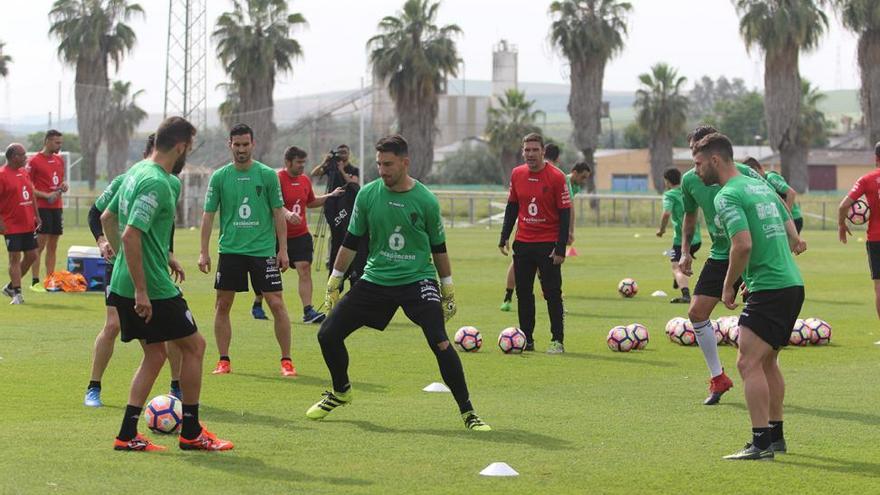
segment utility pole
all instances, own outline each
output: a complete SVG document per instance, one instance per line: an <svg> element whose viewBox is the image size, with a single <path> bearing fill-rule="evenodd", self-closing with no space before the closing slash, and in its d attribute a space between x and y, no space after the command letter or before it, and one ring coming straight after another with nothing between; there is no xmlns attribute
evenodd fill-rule
<svg viewBox="0 0 880 495"><path fill-rule="evenodd" d="M208 23L206 7L208 0L169 0L169 16L167 40L164 116L177 115L186 118L201 132L207 128L207 95Z"/></svg>

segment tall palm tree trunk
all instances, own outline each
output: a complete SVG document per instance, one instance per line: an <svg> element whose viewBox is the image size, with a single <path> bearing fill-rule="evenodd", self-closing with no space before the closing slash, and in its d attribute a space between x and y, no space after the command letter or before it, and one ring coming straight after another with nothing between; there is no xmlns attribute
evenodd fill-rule
<svg viewBox="0 0 880 495"><path fill-rule="evenodd" d="M395 102L399 123L400 134L406 138L409 144L410 168L410 176L422 181L430 172L433 164L434 154L434 139L436 130L435 125L438 108L436 95L431 99L413 95L413 97L399 97Z"/></svg>
<svg viewBox="0 0 880 495"><path fill-rule="evenodd" d="M673 137L659 134L653 137L651 142L650 153L651 179L655 191L660 192L664 190L663 174L665 170L673 166Z"/></svg>
<svg viewBox="0 0 880 495"><path fill-rule="evenodd" d="M795 190L805 190L807 183L807 163L794 161L804 152L798 150L801 145L798 138L798 122L801 104L801 83L798 68L799 50L796 44L790 43L777 50L766 53L765 61L765 112L770 144L780 154L782 174Z"/></svg>
<svg viewBox="0 0 880 495"><path fill-rule="evenodd" d="M808 158L810 147L804 144L781 152L780 157L783 163L788 163L796 165L791 168L792 174L789 183L794 184L796 180L804 185L800 188L795 188L796 191L807 191L809 187Z"/></svg>
<svg viewBox="0 0 880 495"><path fill-rule="evenodd" d="M587 193L596 193L595 179L597 167L594 157L594 153L598 146L598 137L601 131L601 113L605 59L598 60L583 60L572 63L571 70L571 87L568 108L573 124L573 138L576 146L583 153L585 161L591 166L593 173L588 177L586 187ZM592 199L591 206L595 207L596 200Z"/></svg>
<svg viewBox="0 0 880 495"><path fill-rule="evenodd" d="M98 150L102 141L109 94L108 85L107 66L105 57L99 54L92 56L82 54L77 62L75 80L75 103L77 115L77 127L80 139L82 158L82 169L90 190L94 190L96 181L96 168Z"/></svg>
<svg viewBox="0 0 880 495"><path fill-rule="evenodd" d="M880 30L868 30L859 37L858 44L858 62L861 74L861 89L860 93L862 109L864 113L869 147L880 141Z"/></svg>
<svg viewBox="0 0 880 495"><path fill-rule="evenodd" d="M254 150L254 158L261 161L270 158L276 132L274 121L274 102L272 96L274 84L266 78L261 80L255 79L239 82L240 92L240 104L239 117L242 122L247 124L253 129L256 146Z"/></svg>

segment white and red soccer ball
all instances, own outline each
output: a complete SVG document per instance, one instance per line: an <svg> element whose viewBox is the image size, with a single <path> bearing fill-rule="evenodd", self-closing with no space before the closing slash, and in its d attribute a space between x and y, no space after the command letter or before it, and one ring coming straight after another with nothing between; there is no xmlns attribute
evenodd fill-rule
<svg viewBox="0 0 880 495"><path fill-rule="evenodd" d="M668 321L665 327L665 332L670 341L676 341L674 336L676 332L676 328L684 324L687 320L686 318L679 317L675 317Z"/></svg>
<svg viewBox="0 0 880 495"><path fill-rule="evenodd" d="M464 326L459 328L454 337L454 341L456 348L462 352L476 352L480 350L482 343L482 338L478 329L472 326Z"/></svg>
<svg viewBox="0 0 880 495"><path fill-rule="evenodd" d="M732 315L719 317L716 321L717 331L721 334L722 340L718 343L730 344L729 335L731 328L738 326L739 317ZM716 335L716 341L718 340L717 333Z"/></svg>
<svg viewBox="0 0 880 495"><path fill-rule="evenodd" d="M158 433L175 433L179 428L183 417L182 410L182 402L177 398L170 395L160 395L153 398L144 410L144 418L149 429Z"/></svg>
<svg viewBox="0 0 880 495"><path fill-rule="evenodd" d="M515 327L510 327L503 330L500 334L498 340L498 347L506 354L519 354L524 351L527 341L525 333L521 330Z"/></svg>
<svg viewBox="0 0 880 495"><path fill-rule="evenodd" d="M692 346L697 344L695 332L692 323L688 320L684 320L673 326L670 338L674 343L685 346Z"/></svg>
<svg viewBox="0 0 880 495"><path fill-rule="evenodd" d="M619 294L625 298L631 298L635 296L638 292L638 285L634 279L630 278L624 278L619 282L618 286L618 290Z"/></svg>
<svg viewBox="0 0 880 495"><path fill-rule="evenodd" d="M616 326L609 331L606 342L610 350L617 352L628 352L632 350L636 344L626 326Z"/></svg>
<svg viewBox="0 0 880 495"><path fill-rule="evenodd" d="M641 350L646 348L649 342L649 335L648 330L644 325L637 323L632 323L626 327L634 343L633 350Z"/></svg>
<svg viewBox="0 0 880 495"><path fill-rule="evenodd" d="M870 209L867 203L861 199L854 202L850 207L847 213L847 218L853 225L863 225L870 219Z"/></svg>
<svg viewBox="0 0 880 495"><path fill-rule="evenodd" d="M812 331L810 338L810 343L814 345L826 345L830 343L832 336L832 327L825 321L818 318L809 318L804 321L804 325Z"/></svg>
<svg viewBox="0 0 880 495"><path fill-rule="evenodd" d="M809 344L812 338L813 332L811 328L805 324L805 320L801 319L797 319L793 327L789 340L789 345L800 346L805 346Z"/></svg>

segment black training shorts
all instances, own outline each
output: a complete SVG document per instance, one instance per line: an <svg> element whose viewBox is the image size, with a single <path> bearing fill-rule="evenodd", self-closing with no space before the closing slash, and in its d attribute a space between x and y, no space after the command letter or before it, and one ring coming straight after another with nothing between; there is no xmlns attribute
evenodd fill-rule
<svg viewBox="0 0 880 495"><path fill-rule="evenodd" d="M707 296L720 299L722 296L724 282L729 263L728 260L717 260L708 258L700 274L693 292L694 296ZM741 278L735 282L734 289L738 291L743 282Z"/></svg>
<svg viewBox="0 0 880 495"><path fill-rule="evenodd" d="M803 228L804 222L803 218L799 218L797 219L793 219L793 222L796 228L797 234L798 232L799 235Z"/></svg>
<svg viewBox="0 0 880 495"><path fill-rule="evenodd" d="M259 294L265 292L277 292L282 290L281 274L274 256L264 257L235 254L226 254L220 253L214 287L217 290L244 292L249 291L248 282L248 275L255 292Z"/></svg>
<svg viewBox="0 0 880 495"><path fill-rule="evenodd" d="M871 278L874 280L880 280L880 241L866 241L866 247L869 267L871 274Z"/></svg>
<svg viewBox="0 0 880 495"><path fill-rule="evenodd" d="M113 264L108 261L105 265L105 284L104 288L105 298L105 306L112 306L111 301L110 294L111 296L110 287L110 283L112 278Z"/></svg>
<svg viewBox="0 0 880 495"><path fill-rule="evenodd" d="M362 326L366 326L379 330L385 330L398 308L402 308L407 317L422 329L430 344L435 345L448 340L446 333L439 289L436 281L428 279L400 286L382 286L361 279L344 295L322 324L319 335L341 335L345 337Z"/></svg>
<svg viewBox="0 0 880 495"><path fill-rule="evenodd" d="M791 333L803 305L805 294L803 286L796 286L781 289L767 290L750 293L739 319L739 325L747 327L775 349L788 345Z"/></svg>
<svg viewBox="0 0 880 495"><path fill-rule="evenodd" d="M670 262L679 262L681 258L682 252L681 250L682 246L680 245L673 245L672 250L670 254ZM695 257L695 254L699 251L701 247L701 243L699 243L690 245L690 251L691 257Z"/></svg>
<svg viewBox="0 0 880 495"><path fill-rule="evenodd" d="M313 259L313 239L311 233L307 233L297 237L287 239L287 251L290 264L292 265L296 262L305 262L312 263Z"/></svg>
<svg viewBox="0 0 880 495"><path fill-rule="evenodd" d="M111 292L109 297L111 305L116 308L119 316L121 331L121 341L126 342L133 340L143 340L148 344L169 341L187 337L191 335L197 331L197 326L185 300L180 296L168 299L151 300L152 308L152 317L149 324L135 312L135 300Z"/></svg>
<svg viewBox="0 0 880 495"><path fill-rule="evenodd" d="M38 248L36 233L21 233L19 234L8 234L4 235L6 246L8 252L25 252Z"/></svg>
<svg viewBox="0 0 880 495"><path fill-rule="evenodd" d="M37 232L38 234L55 235L63 235L63 209L39 209L39 214L41 222L40 228Z"/></svg>

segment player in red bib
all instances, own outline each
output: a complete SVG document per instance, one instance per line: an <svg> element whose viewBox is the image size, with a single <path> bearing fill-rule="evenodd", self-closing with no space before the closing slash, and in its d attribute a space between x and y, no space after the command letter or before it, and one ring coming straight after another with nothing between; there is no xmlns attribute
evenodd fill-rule
<svg viewBox="0 0 880 495"><path fill-rule="evenodd" d="M65 180L65 163L59 152L63 144L63 137L60 131L54 130L48 130L45 136L43 149L28 160L27 169L34 187L40 214L41 226L38 232L38 245L37 258L33 261L31 290L38 292L46 292L40 281L40 258L45 248L45 263L47 276L52 274L55 270L58 239L63 233L63 208L61 194L68 192L68 185Z"/></svg>
<svg viewBox="0 0 880 495"><path fill-rule="evenodd" d="M328 198L341 196L346 189L339 187L325 195L315 196L310 178L304 172L307 155L305 151L295 146L291 146L285 152L284 158L285 168L278 173L287 221L287 246L290 262L296 269L299 281L298 290L303 306L303 323L321 323L326 315L315 310L312 305L312 293L311 264L313 260L313 240L308 228L307 221L306 208L322 207Z"/></svg>
<svg viewBox="0 0 880 495"><path fill-rule="evenodd" d="M846 222L849 209L859 199L864 196L871 213L868 220L867 238L866 245L869 267L874 284L875 300L875 308L880 319L880 141L874 147L876 169L859 178L850 191L843 199L840 204L838 214L838 232L840 242L847 244L847 236L851 236L852 234ZM880 346L880 341L876 342Z"/></svg>
<svg viewBox="0 0 880 495"><path fill-rule="evenodd" d="M13 299L11 304L18 305L24 302L21 292L21 280L23 273L27 272L37 255L37 242L35 232L40 226L39 213L34 194L34 188L25 169L26 161L26 149L20 144L14 143L9 145L5 153L7 164L0 169L0 231L4 236L9 257L9 269L10 282L3 287L2 292Z"/></svg>
<svg viewBox="0 0 880 495"><path fill-rule="evenodd" d="M499 246L501 253L506 256L509 250L509 237L516 222L517 231L513 248L513 255L519 322L520 327L527 337L526 351L534 351L535 302L533 290L535 274L540 271L540 280L550 319L552 339L547 351L550 355L564 353L563 341L564 337L561 266L565 258L565 249L569 236L571 202L564 174L557 168L544 161L544 143L541 134L531 133L524 137L522 153L526 163L513 169L511 176L509 196Z"/></svg>

